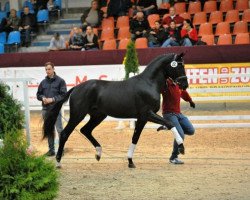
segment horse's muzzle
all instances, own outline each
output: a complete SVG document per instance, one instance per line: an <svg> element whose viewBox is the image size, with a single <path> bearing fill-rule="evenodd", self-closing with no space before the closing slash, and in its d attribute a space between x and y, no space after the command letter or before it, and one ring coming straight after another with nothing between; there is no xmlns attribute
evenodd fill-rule
<svg viewBox="0 0 250 200"><path fill-rule="evenodd" d="M187 76L181 76L177 78L176 78L174 82L179 85L179 86L182 90L186 90L188 87L188 85Z"/></svg>

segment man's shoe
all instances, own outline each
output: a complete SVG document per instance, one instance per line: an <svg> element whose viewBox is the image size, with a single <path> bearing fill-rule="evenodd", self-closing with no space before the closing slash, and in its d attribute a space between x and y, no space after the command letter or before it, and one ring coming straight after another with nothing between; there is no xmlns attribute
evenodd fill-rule
<svg viewBox="0 0 250 200"><path fill-rule="evenodd" d="M55 152L48 151L45 155L45 156L52 157L50 156L55 156Z"/></svg>
<svg viewBox="0 0 250 200"><path fill-rule="evenodd" d="M170 158L170 163L173 164L183 164L185 163L178 158L175 158L171 160Z"/></svg>

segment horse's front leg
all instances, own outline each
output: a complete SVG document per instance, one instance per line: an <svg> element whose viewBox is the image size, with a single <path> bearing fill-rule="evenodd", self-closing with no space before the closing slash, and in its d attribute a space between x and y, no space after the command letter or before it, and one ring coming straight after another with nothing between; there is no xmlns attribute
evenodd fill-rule
<svg viewBox="0 0 250 200"><path fill-rule="evenodd" d="M133 154L139 139L142 131L147 121L143 120L137 120L136 125L134 131L133 137L132 138L132 142L129 148L128 153L128 163L129 161L128 167L131 168L136 168L135 164L133 162L132 157L133 159Z"/></svg>
<svg viewBox="0 0 250 200"><path fill-rule="evenodd" d="M185 149L183 143L184 142L176 128L177 127L174 127L172 123L169 121L158 115L152 111L150 111L148 117L148 121L149 121L166 126L169 130L171 130L174 137L178 145L178 147L179 153L184 154L185 154Z"/></svg>

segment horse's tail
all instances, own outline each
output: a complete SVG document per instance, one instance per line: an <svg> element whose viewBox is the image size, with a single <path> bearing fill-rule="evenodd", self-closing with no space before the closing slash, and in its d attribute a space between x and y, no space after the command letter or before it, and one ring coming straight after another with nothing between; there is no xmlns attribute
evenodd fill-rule
<svg viewBox="0 0 250 200"><path fill-rule="evenodd" d="M63 103L64 103L68 100L70 95L74 89L74 87L70 89L61 100L55 103L46 113L45 118L44 116L43 133L43 139L46 138L54 136L54 128L57 118L58 115L62 107Z"/></svg>

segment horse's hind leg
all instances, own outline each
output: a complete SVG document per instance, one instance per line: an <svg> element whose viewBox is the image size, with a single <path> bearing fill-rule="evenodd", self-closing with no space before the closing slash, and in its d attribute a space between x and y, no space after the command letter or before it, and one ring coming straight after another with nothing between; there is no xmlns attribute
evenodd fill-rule
<svg viewBox="0 0 250 200"><path fill-rule="evenodd" d="M107 116L108 115L92 115L91 114L90 119L80 130L83 135L89 140L96 149L96 153L95 158L96 156L97 161L99 161L101 157L102 151L101 145L98 142L93 136L92 133L93 129L101 123Z"/></svg>
<svg viewBox="0 0 250 200"><path fill-rule="evenodd" d="M132 142L129 148L128 153L128 163L129 161L128 167L130 168L134 168L136 167L132 160L134 151L139 139L142 131L147 121L142 120L138 120L136 123L136 128L135 126L134 133L132 138Z"/></svg>

